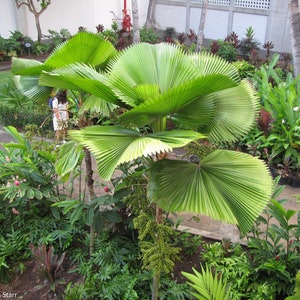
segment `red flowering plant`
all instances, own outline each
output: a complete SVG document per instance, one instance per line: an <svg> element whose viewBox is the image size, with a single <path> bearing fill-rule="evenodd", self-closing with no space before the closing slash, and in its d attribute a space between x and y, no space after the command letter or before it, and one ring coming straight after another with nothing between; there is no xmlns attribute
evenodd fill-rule
<svg viewBox="0 0 300 300"><path fill-rule="evenodd" d="M261 100L262 109L258 124L258 127L263 131L265 138L260 147L268 149L268 153L272 156L272 164L280 169L283 165L288 168L289 172L298 170L300 163L300 120L299 116L300 104L300 99L299 95L300 87L300 82L299 78L294 78L292 73L288 73L285 77L280 76L281 72L275 68L280 55L275 55L268 65L263 66L256 72L253 78L253 83L257 90Z"/></svg>
<svg viewBox="0 0 300 300"><path fill-rule="evenodd" d="M34 150L26 139L13 127L4 128L17 142L2 144L3 148L0 152L0 197L2 201L0 203L3 211L9 211L12 218L15 215L21 215L25 210L27 215L34 211L34 214L38 214L42 208L49 207L57 195L55 187L55 183L57 182L54 167L54 154L48 153L41 150ZM9 217L5 219L9 222Z"/></svg>

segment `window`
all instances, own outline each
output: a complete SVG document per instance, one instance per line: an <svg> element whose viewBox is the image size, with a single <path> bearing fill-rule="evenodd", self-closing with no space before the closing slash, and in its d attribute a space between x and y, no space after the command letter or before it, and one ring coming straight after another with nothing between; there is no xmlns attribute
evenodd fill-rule
<svg viewBox="0 0 300 300"><path fill-rule="evenodd" d="M234 6L237 7L247 8L256 9L268 10L270 5L270 0L235 0Z"/></svg>

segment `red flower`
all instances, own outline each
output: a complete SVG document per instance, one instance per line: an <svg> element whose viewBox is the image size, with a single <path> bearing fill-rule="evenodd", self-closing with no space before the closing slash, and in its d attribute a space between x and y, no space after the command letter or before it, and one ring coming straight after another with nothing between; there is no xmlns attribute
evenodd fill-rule
<svg viewBox="0 0 300 300"><path fill-rule="evenodd" d="M105 185L103 189L104 191L104 192L108 193L109 192L109 188L106 186Z"/></svg>
<svg viewBox="0 0 300 300"><path fill-rule="evenodd" d="M17 180L15 180L14 184L16 185L14 186L19 186L20 184L21 183Z"/></svg>

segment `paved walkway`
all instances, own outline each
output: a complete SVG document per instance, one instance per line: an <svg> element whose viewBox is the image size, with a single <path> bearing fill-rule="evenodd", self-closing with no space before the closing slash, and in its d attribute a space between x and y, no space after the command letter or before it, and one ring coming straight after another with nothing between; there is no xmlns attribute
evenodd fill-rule
<svg viewBox="0 0 300 300"><path fill-rule="evenodd" d="M219 240L223 238L227 238L234 242L239 242L243 243L246 240L241 240L238 229L235 225L229 224L214 220L206 216L202 215L197 215L190 213L183 213L178 216L184 220L179 227L180 230L186 230L191 233L197 234L211 238ZM285 208L298 211L300 209L300 205L296 201L296 195L300 196L300 188L295 188L287 185L282 193L279 197L279 199L289 199L289 201L285 204ZM6 143L12 140L11 136L5 131L0 124L0 143ZM291 221L295 224L297 222L295 214Z"/></svg>
<svg viewBox="0 0 300 300"><path fill-rule="evenodd" d="M233 242L246 243L246 239L241 239L239 231L235 225L224 223L220 221L213 220L209 217L201 215L195 215L191 213L187 213L180 215L185 218L183 222L179 229L181 230L185 230L192 233L208 237L213 239L220 240L226 238ZM286 186L285 190L281 194L278 199L289 199L289 201L283 205L287 209L299 211L300 207L300 203L296 203L296 196L300 196L300 188L295 188L290 186ZM297 213L291 219L290 224L297 224Z"/></svg>

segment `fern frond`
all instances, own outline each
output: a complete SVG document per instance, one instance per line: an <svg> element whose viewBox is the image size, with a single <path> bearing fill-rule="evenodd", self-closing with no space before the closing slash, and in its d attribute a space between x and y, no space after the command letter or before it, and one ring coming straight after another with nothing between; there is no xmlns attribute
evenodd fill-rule
<svg viewBox="0 0 300 300"><path fill-rule="evenodd" d="M220 299L225 300L229 299L229 294L230 290L227 286L226 280L223 280L222 275L212 273L211 269L207 268L205 269L201 265L201 274L193 268L195 275L186 272L182 272L182 276L183 275L191 282L187 282L196 292L191 291L191 293L196 299L207 300L218 300Z"/></svg>

